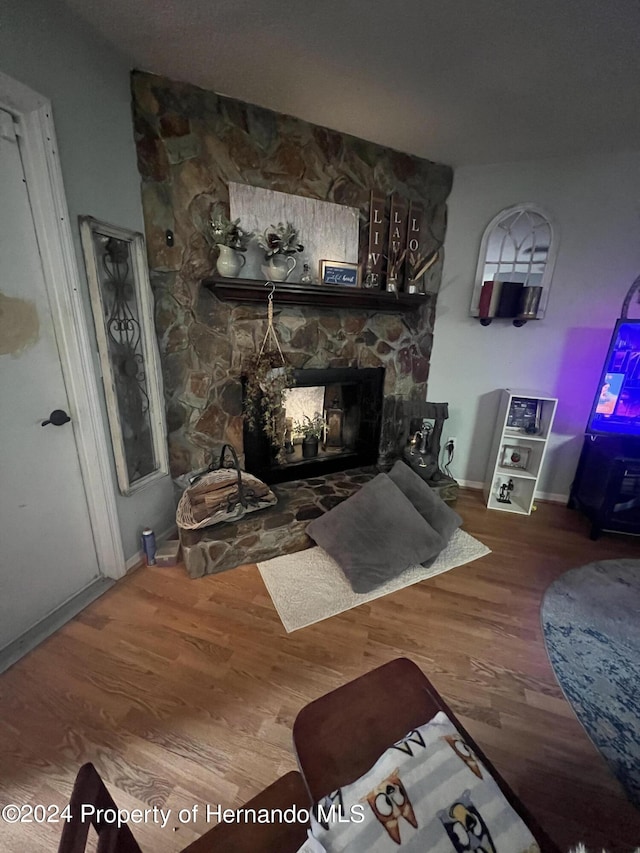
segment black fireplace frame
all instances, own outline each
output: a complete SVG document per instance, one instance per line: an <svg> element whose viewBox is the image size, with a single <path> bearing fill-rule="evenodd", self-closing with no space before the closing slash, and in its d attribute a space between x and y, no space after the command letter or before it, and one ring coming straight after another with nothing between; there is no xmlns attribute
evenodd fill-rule
<svg viewBox="0 0 640 853"><path fill-rule="evenodd" d="M243 430L245 465L246 470L270 484L312 477L372 464L378 461L384 396L383 391L385 368L344 368L294 369L294 387L300 387L357 384L360 388L360 428L357 441L352 451L332 458L312 459L285 465L278 464L268 438L261 429L250 429L245 418Z"/></svg>

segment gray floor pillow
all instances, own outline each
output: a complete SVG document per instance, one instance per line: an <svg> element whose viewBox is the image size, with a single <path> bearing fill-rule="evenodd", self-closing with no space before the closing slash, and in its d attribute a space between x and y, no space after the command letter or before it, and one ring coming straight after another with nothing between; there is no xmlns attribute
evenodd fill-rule
<svg viewBox="0 0 640 853"><path fill-rule="evenodd" d="M436 492L408 465L399 459L394 465L388 475L395 484L408 499L419 513L443 538L446 544L453 534L462 524L462 518L440 498Z"/></svg>
<svg viewBox="0 0 640 853"><path fill-rule="evenodd" d="M309 524L305 532L340 565L355 592L366 593L401 573L410 566L424 562L436 556L446 544L444 540L412 505L410 501L386 474L379 474L348 499Z"/></svg>

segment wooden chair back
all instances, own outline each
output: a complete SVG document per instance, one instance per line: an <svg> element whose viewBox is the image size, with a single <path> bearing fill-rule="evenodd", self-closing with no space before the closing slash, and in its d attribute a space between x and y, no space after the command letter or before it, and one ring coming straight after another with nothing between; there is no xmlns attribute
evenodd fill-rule
<svg viewBox="0 0 640 853"><path fill-rule="evenodd" d="M561 853L478 747L449 707L416 664L405 658L397 658L311 702L299 712L293 726L293 739L299 765L312 801L317 801L342 786L353 782L369 769L389 746L414 729L429 721L438 711L443 711L454 724L493 777L510 804L528 826L538 843L541 853Z"/></svg>
<svg viewBox="0 0 640 853"><path fill-rule="evenodd" d="M97 853L143 853L130 830L126 825L119 827L114 822L105 822L99 811L104 815L104 809L118 809L95 767L90 763L86 763L80 769L76 777L70 800L71 819L65 823L57 853L84 853L90 827L94 828L98 836ZM95 807L94 813L90 815L86 809L83 821L82 805Z"/></svg>

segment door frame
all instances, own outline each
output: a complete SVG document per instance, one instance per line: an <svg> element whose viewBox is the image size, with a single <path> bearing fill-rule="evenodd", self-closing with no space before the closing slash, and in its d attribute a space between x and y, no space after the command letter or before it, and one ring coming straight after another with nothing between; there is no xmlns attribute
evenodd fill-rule
<svg viewBox="0 0 640 853"><path fill-rule="evenodd" d="M100 391L94 365L95 356L81 294L84 288L79 271L64 188L50 100L0 71L0 107L14 116L18 124L17 132L20 138L20 148L45 282L64 379L100 573L115 580L127 573L116 503L115 485L101 402Z"/></svg>

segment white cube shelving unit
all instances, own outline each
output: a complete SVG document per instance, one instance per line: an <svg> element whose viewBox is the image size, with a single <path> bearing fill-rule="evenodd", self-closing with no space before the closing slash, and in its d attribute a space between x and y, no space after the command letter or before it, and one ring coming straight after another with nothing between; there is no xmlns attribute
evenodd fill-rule
<svg viewBox="0 0 640 853"><path fill-rule="evenodd" d="M534 497L542 468L557 406L557 399L547 394L528 390L502 389L493 442L487 465L484 487L484 491L487 507L496 510L528 515L532 512Z"/></svg>

